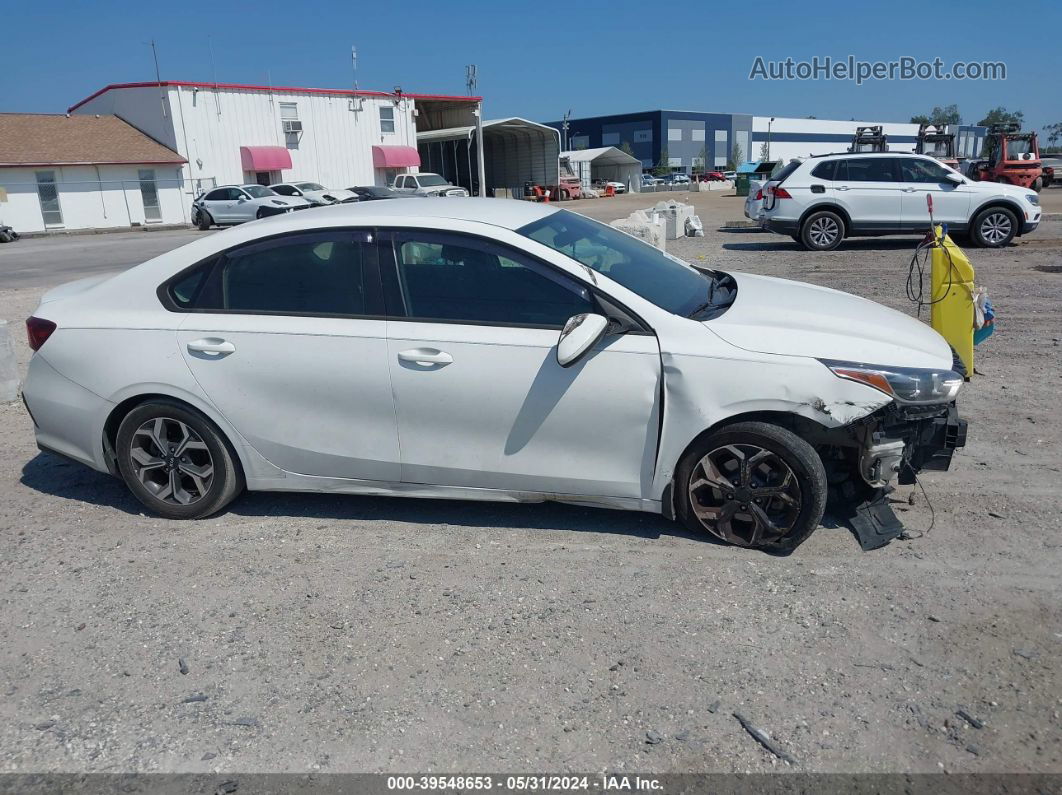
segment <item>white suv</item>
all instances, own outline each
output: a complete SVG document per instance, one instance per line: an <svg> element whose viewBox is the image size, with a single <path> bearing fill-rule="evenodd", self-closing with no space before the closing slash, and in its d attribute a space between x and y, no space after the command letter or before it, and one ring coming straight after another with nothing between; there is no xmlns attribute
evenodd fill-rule
<svg viewBox="0 0 1062 795"><path fill-rule="evenodd" d="M764 186L761 225L773 232L787 234L810 250L832 250L846 237L894 234L925 234L931 225L926 196L932 197L933 220L947 225L950 232L967 234L974 244L984 247L1005 247L1014 237L1033 231L1040 221L1041 211L1037 194L1032 190L1009 185L973 181L929 156L892 152L825 155L791 162Z"/></svg>

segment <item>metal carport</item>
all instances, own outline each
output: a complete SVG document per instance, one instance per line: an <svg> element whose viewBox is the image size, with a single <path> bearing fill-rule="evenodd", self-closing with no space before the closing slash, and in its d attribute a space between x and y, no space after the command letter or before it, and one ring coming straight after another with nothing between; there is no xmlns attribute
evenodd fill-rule
<svg viewBox="0 0 1062 795"><path fill-rule="evenodd" d="M566 151L561 153L561 159L568 161L573 172L583 178L586 170L585 164L589 164L589 180L606 180L624 183L629 191L640 191L642 166L640 160L615 147L602 147L591 149ZM584 186L589 187L588 183L584 181Z"/></svg>
<svg viewBox="0 0 1062 795"><path fill-rule="evenodd" d="M517 117L483 121L484 161L488 196L498 189L508 189L514 198L522 197L525 183L547 186L559 185L560 136L556 129ZM455 184L462 185L475 195L478 191L476 172L477 145L474 125L418 133L417 139L422 171L439 173Z"/></svg>

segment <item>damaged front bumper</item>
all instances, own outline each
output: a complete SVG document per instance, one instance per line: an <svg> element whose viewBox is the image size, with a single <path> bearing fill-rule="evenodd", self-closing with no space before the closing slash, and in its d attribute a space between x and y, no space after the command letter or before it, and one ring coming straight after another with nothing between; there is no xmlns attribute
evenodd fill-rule
<svg viewBox="0 0 1062 795"><path fill-rule="evenodd" d="M967 422L959 417L956 405L953 401L947 405L919 406L891 403L847 427L856 441L858 453L856 465L860 478L836 478L831 494L831 513L852 529L864 551L883 546L903 532L903 525L893 511L887 498L893 478L903 485L917 483L917 473L926 470L948 471L955 450L966 445Z"/></svg>

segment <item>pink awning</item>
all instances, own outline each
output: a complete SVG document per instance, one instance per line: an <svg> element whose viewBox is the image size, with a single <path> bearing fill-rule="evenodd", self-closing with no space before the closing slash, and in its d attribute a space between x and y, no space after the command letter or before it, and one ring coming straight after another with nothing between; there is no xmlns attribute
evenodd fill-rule
<svg viewBox="0 0 1062 795"><path fill-rule="evenodd" d="M390 168L419 167L421 162L417 148L405 146L389 146L377 145L372 147L373 161L374 168Z"/></svg>
<svg viewBox="0 0 1062 795"><path fill-rule="evenodd" d="M285 147L269 146L240 146L240 152L243 171L275 171L293 168L289 151Z"/></svg>

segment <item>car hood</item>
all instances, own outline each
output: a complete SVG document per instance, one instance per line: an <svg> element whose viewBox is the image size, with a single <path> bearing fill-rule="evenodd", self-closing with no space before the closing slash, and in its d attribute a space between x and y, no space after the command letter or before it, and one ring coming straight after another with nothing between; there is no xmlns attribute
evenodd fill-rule
<svg viewBox="0 0 1062 795"><path fill-rule="evenodd" d="M737 296L732 306L723 314L704 323L713 333L734 346L754 352L832 359L882 365L929 368L952 367L951 347L937 332L917 319L854 295L800 282L742 273L731 273L738 285Z"/></svg>
<svg viewBox="0 0 1062 795"><path fill-rule="evenodd" d="M322 199L342 202L357 197L353 192L343 189L328 189L321 191L310 191L304 192L304 195L317 199Z"/></svg>

